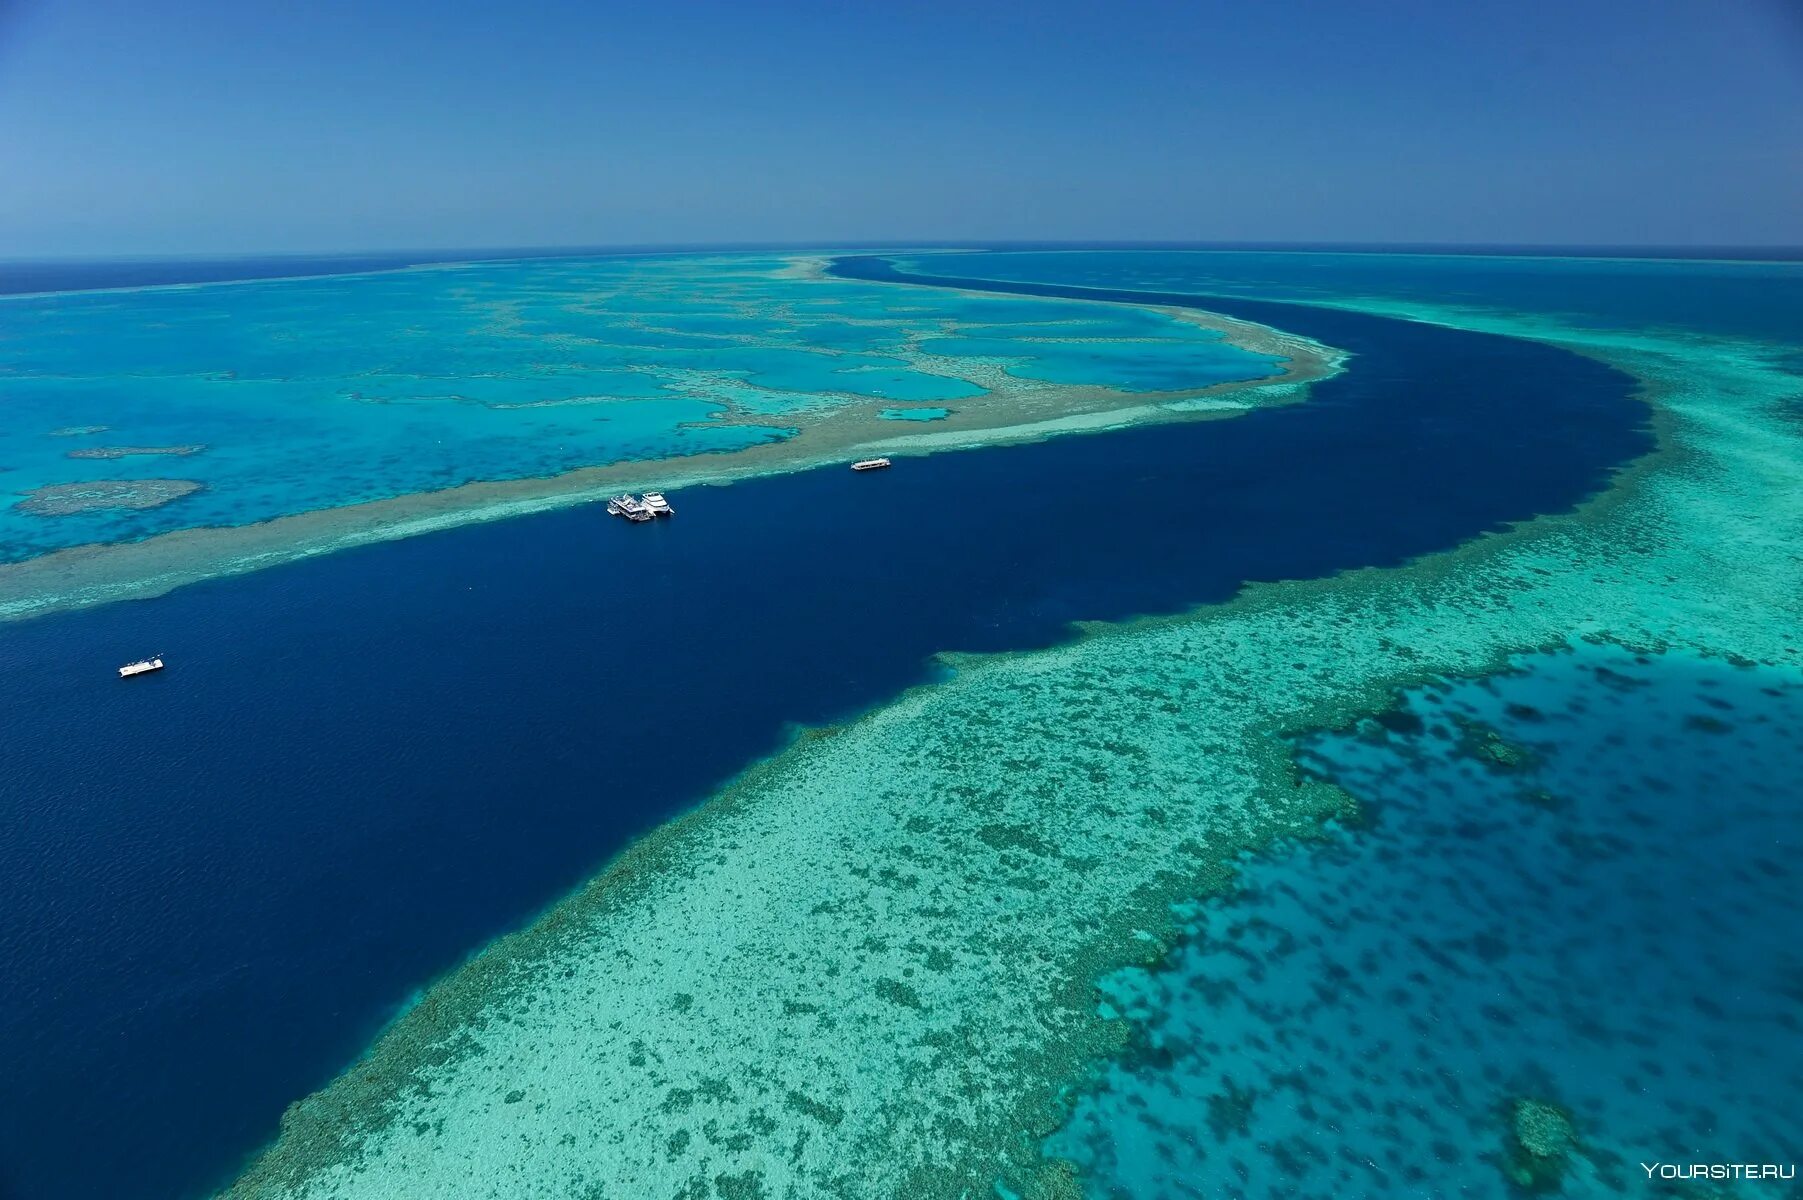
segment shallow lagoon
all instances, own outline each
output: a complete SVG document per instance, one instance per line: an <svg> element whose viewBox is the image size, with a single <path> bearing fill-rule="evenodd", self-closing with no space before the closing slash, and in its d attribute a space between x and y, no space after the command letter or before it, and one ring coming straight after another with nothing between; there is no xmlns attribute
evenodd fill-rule
<svg viewBox="0 0 1803 1200"><path fill-rule="evenodd" d="M301 512L494 480L541 479L592 466L729 452L793 437L807 420L869 401L981 401L999 387L1084 383L1131 392L1265 378L1274 360L1226 345L1213 332L1157 312L1121 319L1108 306L887 288L811 277L788 258L746 255L590 258L448 265L366 274L0 298L0 491L22 496L42 487L162 477L168 464L69 455L123 446L202 445L180 464L186 494L162 506L47 515L0 503L0 561L22 560L51 550L203 526L243 525ZM970 326L1008 353L1012 376L976 349L952 357L922 348ZM1141 353L1199 367L1152 376L1129 368ZM1109 338L1132 335L1126 354L1103 360ZM1007 340L1016 323L1035 330L1031 343Z"/></svg>
<svg viewBox="0 0 1803 1200"><path fill-rule="evenodd" d="M927 339L919 344L924 353L953 358L970 358L1003 362L1008 375L1068 385L1106 386L1149 392L1200 389L1243 378L1243 351L1221 342L1209 347L1166 339L1109 340L1100 338L1070 346L1056 354L1037 355L1038 341L989 336Z"/></svg>
<svg viewBox="0 0 1803 1200"><path fill-rule="evenodd" d="M1322 844L1247 866L1234 893L1192 913L1187 940L1158 972L1127 971L1106 984L1107 1003L1135 1024L1134 1050L1109 1068L1047 1150L1083 1165L1088 1195L1124 1200L1195 1196L1508 1197L1521 1194L1512 1107L1527 1098L1568 1112L1578 1147L1544 1169L1573 1197L1621 1195L1648 1186L1638 1162L1789 1162L1803 1056L1794 995L1803 964L1794 933L1803 911L1795 849L1803 840L1794 782L1803 772L1803 672L1739 667L1686 655L1641 656L1584 644L1575 651L1524 658L1513 673L1425 689L1357 730L1307 739L1303 761L1361 799L1365 821ZM1770 1183L1739 1185L1749 1197L1787 1194Z"/></svg>

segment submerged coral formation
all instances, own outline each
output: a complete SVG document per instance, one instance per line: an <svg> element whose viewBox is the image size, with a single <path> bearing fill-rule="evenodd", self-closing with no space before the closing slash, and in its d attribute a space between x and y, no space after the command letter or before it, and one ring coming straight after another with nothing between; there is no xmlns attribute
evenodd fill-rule
<svg viewBox="0 0 1803 1200"><path fill-rule="evenodd" d="M85 448L69 451L65 457L73 459L115 459L142 456L189 456L205 450L207 446L200 444L187 444L166 446L130 446Z"/></svg>
<svg viewBox="0 0 1803 1200"><path fill-rule="evenodd" d="M99 510L140 510L156 508L201 490L203 485L192 480L172 479L146 479L142 480L108 480L50 485L30 490L14 507L37 516L64 516Z"/></svg>
<svg viewBox="0 0 1803 1200"><path fill-rule="evenodd" d="M1803 669L1748 668L1674 651L1654 655L1586 643L1512 658L1507 671L1412 688L1401 700L1401 732L1337 731L1298 739L1299 761L1347 790L1380 819L1256 857L1228 892L1187 907L1184 938L1156 968L1122 970L1102 982L1103 1002L1131 1024L1134 1049L1103 1064L1046 1150L1080 1169L1091 1196L1122 1200L1422 1194L1505 1200L1555 1173L1561 1195L1594 1198L1633 1189L1648 1148L1784 1144L1803 1073L1803 1040L1792 1037L1796 957L1785 934L1803 914L1797 869L1782 852L1803 837L1791 783L1803 769ZM1515 739L1531 733L1540 752L1531 781L1563 797L1556 811L1516 803L1523 779L1474 765L1456 736L1462 717ZM1198 1138L1230 1089L1261 1095L1245 1131ZM1697 711L1722 713L1733 728L1709 739L1683 735ZM1568 1154L1550 1104L1582 1137Z"/></svg>
<svg viewBox="0 0 1803 1200"><path fill-rule="evenodd" d="M1532 1191L1549 1191L1557 1188L1566 1168L1567 1158L1577 1149L1577 1137L1569 1114L1556 1105L1541 1099L1521 1098L1513 1102L1510 1123L1510 1144L1505 1168L1511 1180L1519 1186Z"/></svg>
<svg viewBox="0 0 1803 1200"><path fill-rule="evenodd" d="M1506 739L1493 727L1468 719L1454 718L1458 727L1461 751L1492 770L1500 772L1519 772L1531 769L1537 759L1532 749Z"/></svg>

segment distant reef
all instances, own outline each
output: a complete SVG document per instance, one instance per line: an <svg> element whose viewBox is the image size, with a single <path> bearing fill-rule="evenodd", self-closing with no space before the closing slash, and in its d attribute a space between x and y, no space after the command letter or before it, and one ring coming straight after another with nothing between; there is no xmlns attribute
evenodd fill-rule
<svg viewBox="0 0 1803 1200"><path fill-rule="evenodd" d="M107 509L150 509L166 504L202 489L202 484L191 480L171 479L149 479L145 480L108 480L43 486L22 494L26 497L16 503L17 508L41 516L62 516Z"/></svg>
<svg viewBox="0 0 1803 1200"><path fill-rule="evenodd" d="M195 454L208 448L203 444L187 444L189 445L155 446L89 447L68 451L66 457L73 459L116 459L137 456L185 456Z"/></svg>

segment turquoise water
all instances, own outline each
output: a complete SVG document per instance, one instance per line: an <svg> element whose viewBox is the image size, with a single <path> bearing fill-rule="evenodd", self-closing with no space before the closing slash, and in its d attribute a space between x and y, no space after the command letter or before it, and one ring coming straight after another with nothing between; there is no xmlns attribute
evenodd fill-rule
<svg viewBox="0 0 1803 1200"><path fill-rule="evenodd" d="M1563 1195L1606 1197L1647 1185L1639 1162L1795 1162L1803 1044L1796 1009L1803 953L1794 931L1803 917L1803 813L1794 802L1803 764L1803 673L1585 646L1574 652L1528 657L1514 673L1415 691L1396 711L1350 732L1308 740L1303 761L1363 800L1369 822L1302 853L1247 867L1238 891L1193 913L1188 941L1160 972L1129 971L1107 984L1108 1001L1136 1025L1135 1051L1113 1064L1049 1148L1084 1165L1089 1195L1127 1200L1198 1196L1513 1196L1511 1105L1527 1098L1568 1111L1579 1145L1563 1164ZM1770 1182L1742 1184L1736 1195L1790 1195Z"/></svg>
<svg viewBox="0 0 1803 1200"><path fill-rule="evenodd" d="M1071 346L1056 356L1035 357L1033 351L1040 343L997 336L932 339L921 342L922 351L935 355L1003 360L1013 357L1021 361L1008 363L1005 369L1011 376L1077 386L1090 385L1148 392L1205 388L1244 377L1244 351L1221 342L1211 347L1198 346L1195 340L1173 338L1086 342Z"/></svg>
<svg viewBox="0 0 1803 1200"><path fill-rule="evenodd" d="M1196 387L1271 374L1274 360L1225 345L1215 333L1159 313L1123 315L1113 306L892 288L806 277L791 260L766 255L568 259L445 265L373 274L6 297L0 307L0 496L0 561L80 544L128 540L193 526L228 525L481 481L549 477L583 467L726 452L793 438L808 421L860 403L994 400L999 387L1090 384L1126 390ZM142 502L169 492L164 480L185 481L180 498L151 508L102 507L45 516L18 505L39 488L143 480ZM1133 365L1143 355L1164 364L1152 371ZM200 447L185 454L119 452ZM1013 327L1031 328L1032 341L1014 341ZM1007 375L989 354L1005 350Z"/></svg>

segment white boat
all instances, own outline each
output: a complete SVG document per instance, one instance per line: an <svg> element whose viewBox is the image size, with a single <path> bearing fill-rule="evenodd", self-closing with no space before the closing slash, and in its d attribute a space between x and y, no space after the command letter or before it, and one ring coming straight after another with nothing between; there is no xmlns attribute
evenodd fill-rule
<svg viewBox="0 0 1803 1200"><path fill-rule="evenodd" d="M893 465L891 461L887 456L857 461L850 465L853 471L866 471L884 469Z"/></svg>
<svg viewBox="0 0 1803 1200"><path fill-rule="evenodd" d="M637 498L630 494L623 494L608 501L607 510L610 514L623 517L636 522L652 520L653 513Z"/></svg>
<svg viewBox="0 0 1803 1200"><path fill-rule="evenodd" d="M163 669L165 665L161 656L158 655L124 665L118 669L119 675L122 679Z"/></svg>
<svg viewBox="0 0 1803 1200"><path fill-rule="evenodd" d="M642 498L642 505L651 515L659 517L672 516L674 511L661 492L646 492Z"/></svg>

